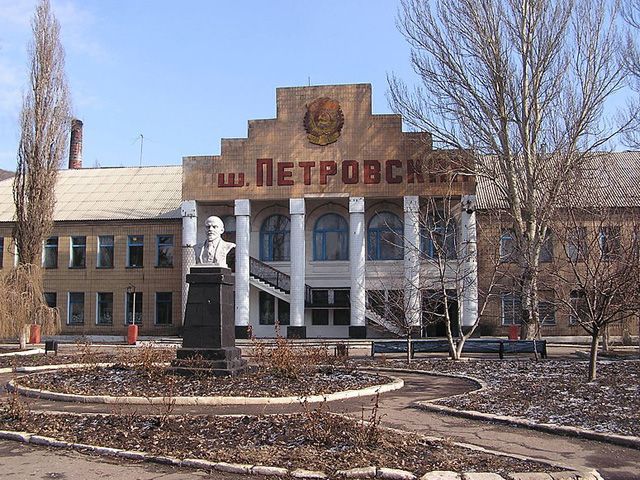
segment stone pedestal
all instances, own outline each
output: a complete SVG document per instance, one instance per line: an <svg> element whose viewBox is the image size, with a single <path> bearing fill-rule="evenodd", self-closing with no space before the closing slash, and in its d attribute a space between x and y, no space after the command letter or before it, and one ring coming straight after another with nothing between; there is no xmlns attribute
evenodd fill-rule
<svg viewBox="0 0 640 480"><path fill-rule="evenodd" d="M183 339L183 347L177 350L177 360L172 364L176 370L183 373L192 373L203 372L218 375L235 375L245 370L247 362L241 358L241 350L235 346L235 335L233 295L233 281L230 268L206 266L193 266L186 278L189 290L186 306Z"/></svg>

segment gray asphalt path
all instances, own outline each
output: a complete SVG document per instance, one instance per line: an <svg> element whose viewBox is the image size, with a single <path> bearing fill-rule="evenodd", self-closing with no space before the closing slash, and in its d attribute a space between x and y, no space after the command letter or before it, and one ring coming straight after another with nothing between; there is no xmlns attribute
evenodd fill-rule
<svg viewBox="0 0 640 480"><path fill-rule="evenodd" d="M383 425L451 439L505 452L531 456L580 468L597 468L607 480L640 480L640 451L596 441L579 439L487 422L460 418L420 410L411 406L415 401L434 399L468 391L473 388L473 384L464 380L445 377L438 377L409 373L395 374L405 379L405 388L380 396L379 412L383 417ZM224 414L239 413L262 414L299 411L301 406L295 405L284 407L216 407L194 406L176 407L173 413L212 414ZM110 413L132 407L116 407L108 405L78 404L40 400L30 400L32 408L46 410L94 412ZM350 414L360 418L365 408L365 419L373 403L371 396L339 402L333 402L328 405L332 411ZM157 413L151 407L137 408L138 413ZM102 464L103 460L87 457L88 465ZM82 475L82 480L91 480L106 477ZM73 454L76 462L81 462L84 457L79 454ZM9 376L0 376L0 383L6 381ZM141 477L132 478L182 478L178 477ZM0 453L0 464L7 457ZM49 464L43 460L40 464L45 468ZM76 478L72 477L40 477L45 478ZM178 474L167 468L168 474ZM18 476L9 478L31 478ZM20 446L27 450L32 447Z"/></svg>

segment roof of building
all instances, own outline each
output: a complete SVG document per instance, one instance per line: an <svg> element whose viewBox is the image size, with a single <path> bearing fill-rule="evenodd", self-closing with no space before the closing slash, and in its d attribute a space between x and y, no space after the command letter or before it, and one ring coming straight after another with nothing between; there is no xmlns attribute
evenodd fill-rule
<svg viewBox="0 0 640 480"><path fill-rule="evenodd" d="M584 207L600 207L609 208L632 207L640 207L640 152L636 151L610 152L595 153L589 156L580 170L579 176L566 193L568 201ZM478 176L476 191L478 208L484 210L508 207L506 200L498 182L488 177Z"/></svg>
<svg viewBox="0 0 640 480"><path fill-rule="evenodd" d="M182 166L155 166L151 167L112 167L60 170L56 186L56 204L54 214L54 221L103 220L155 219L162 218L180 218L180 208L182 193ZM0 222L13 222L15 209L13 199L12 187L13 179L8 179L0 182Z"/></svg>

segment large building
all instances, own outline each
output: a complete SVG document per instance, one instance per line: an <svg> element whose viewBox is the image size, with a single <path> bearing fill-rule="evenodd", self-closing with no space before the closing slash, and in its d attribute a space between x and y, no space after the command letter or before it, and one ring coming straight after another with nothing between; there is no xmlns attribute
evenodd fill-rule
<svg viewBox="0 0 640 480"><path fill-rule="evenodd" d="M229 259L235 282L235 320L237 336L274 336L276 324L287 337L363 338L411 328L431 337L444 334L444 326L434 321L427 307L439 291L446 291L452 322L470 326L478 314L478 268L476 258L476 184L462 151L433 150L429 134L402 132L402 119L397 115L372 114L370 84L281 88L276 91L277 114L275 119L249 120L247 138L222 140L220 156L184 156L182 166L107 168L81 168L81 123L74 122L69 168L61 170L56 189L55 229L43 247L46 299L60 310L63 333L124 334L127 324L139 323L141 335L179 334L187 291L186 274L197 263L204 236L204 222L209 215L221 216L225 225L224 239L237 244ZM15 248L11 239L13 204L10 179L0 182L0 235L2 242L0 265L7 269L15 262ZM452 224L436 226L438 238L424 233L428 215L441 207L451 213ZM435 244L451 244L450 268L444 272L433 261ZM505 333L500 304L492 303L487 317L497 333ZM482 209L498 207L479 193ZM553 333L567 333L571 330L556 329Z"/></svg>

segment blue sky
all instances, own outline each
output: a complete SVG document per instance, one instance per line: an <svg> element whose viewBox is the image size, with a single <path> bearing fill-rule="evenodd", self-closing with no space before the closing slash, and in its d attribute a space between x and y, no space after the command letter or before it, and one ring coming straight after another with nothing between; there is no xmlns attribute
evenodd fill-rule
<svg viewBox="0 0 640 480"><path fill-rule="evenodd" d="M186 0L182 2L159 0L52 0L53 10L60 21L67 58L67 73L72 95L74 114L84 122L84 163L85 167L138 165L140 160L140 134L144 135L143 165L180 164L183 155L219 154L220 138L246 137L247 119L275 117L275 87L312 84L372 83L374 113L388 113L386 73L394 72L411 82L414 77L409 65L409 48L394 25L398 3L394 0L248 0L226 1ZM14 170L18 136L17 119L26 78L26 46L30 36L29 22L36 0L0 0L0 168Z"/></svg>

